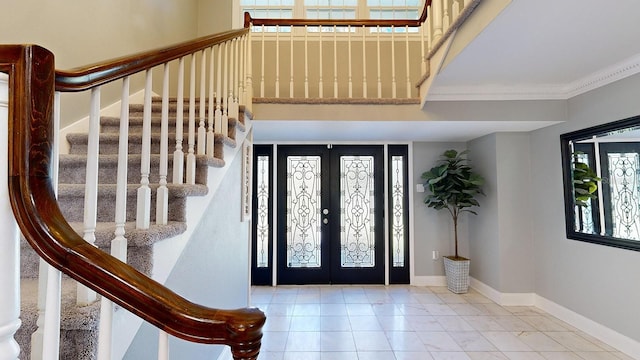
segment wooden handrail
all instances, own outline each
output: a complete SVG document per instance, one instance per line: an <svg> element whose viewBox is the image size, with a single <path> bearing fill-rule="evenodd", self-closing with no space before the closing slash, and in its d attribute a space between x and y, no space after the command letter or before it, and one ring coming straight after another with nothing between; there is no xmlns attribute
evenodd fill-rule
<svg viewBox="0 0 640 360"><path fill-rule="evenodd" d="M138 53L68 70L56 70L55 77L55 90L63 92L75 92L87 90L136 73L188 55L238 37L248 33L249 29L232 30L213 35L201 37L187 42L172 45L162 48Z"/></svg>
<svg viewBox="0 0 640 360"><path fill-rule="evenodd" d="M359 27L407 27L419 27L427 20L427 10L433 0L426 0L421 16L417 19L278 19L252 18L248 12L244 12L244 27L247 28L251 26L292 26L296 27L307 26L337 26L344 27L348 26Z"/></svg>
<svg viewBox="0 0 640 360"><path fill-rule="evenodd" d="M145 320L172 335L192 342L230 345L234 359L256 359L259 351L265 317L264 313L257 309L219 310L195 304L183 298L124 263L84 241L69 225L62 214L56 200L51 177L53 140L53 101L55 81L54 55L46 49L33 45L2 45L0 49L0 71L9 73L9 193L12 208L23 235L40 256L55 267ZM140 66L136 64L126 65L121 61L109 71L102 67L105 72L81 71L86 78L80 87L95 86L110 78L117 78ZM157 57L145 63L166 62L168 58ZM178 50L168 52L168 57L177 56Z"/></svg>

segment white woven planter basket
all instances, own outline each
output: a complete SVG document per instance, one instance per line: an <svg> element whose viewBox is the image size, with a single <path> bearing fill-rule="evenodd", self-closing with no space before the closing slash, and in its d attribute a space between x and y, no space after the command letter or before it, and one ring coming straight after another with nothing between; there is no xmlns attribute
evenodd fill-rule
<svg viewBox="0 0 640 360"><path fill-rule="evenodd" d="M470 260L452 260L443 256L445 268L445 273L447 282L447 286L450 291L458 294L467 292L469 287L469 272Z"/></svg>

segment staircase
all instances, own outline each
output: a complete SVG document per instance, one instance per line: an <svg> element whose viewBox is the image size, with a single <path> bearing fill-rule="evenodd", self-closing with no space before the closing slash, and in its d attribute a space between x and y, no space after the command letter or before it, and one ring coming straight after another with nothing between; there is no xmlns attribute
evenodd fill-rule
<svg viewBox="0 0 640 360"><path fill-rule="evenodd" d="M224 156L224 147L236 147L236 131L246 132L244 107L240 108L239 119L229 118L228 137L215 133L214 156L196 155L197 169L194 184L173 184L172 171L168 171L169 204L168 221L166 225L155 224L155 212L152 212L150 229L140 230L135 228L136 206L136 192L140 182L141 147L143 106L131 104L129 118L129 141L126 237L128 241L127 262L138 270L150 277L154 276L154 243L178 237L187 230L187 197L204 197L209 191L209 168L221 168L225 165ZM63 276L60 354L60 359L97 359L97 350L100 301L84 307L76 305L76 282ZM106 252L110 252L110 242L114 237L118 146L120 119L113 117L101 117L98 205L95 245ZM58 202L65 217L79 235L83 234L83 216L88 135L80 133L67 134L70 152L60 156L58 196ZM31 335L37 328L38 308L37 303L39 258L24 240L21 245L21 314L22 326L15 336L21 348L21 359L31 359ZM161 98L153 98L151 154L159 154ZM175 144L176 99L170 102L169 144ZM159 155L151 155L150 184L157 184L159 180ZM155 191L158 186L150 185L152 189L152 204L155 204ZM189 103L186 99L183 112L188 116ZM169 169L172 169L172 157L169 156ZM188 129L185 121L185 135Z"/></svg>

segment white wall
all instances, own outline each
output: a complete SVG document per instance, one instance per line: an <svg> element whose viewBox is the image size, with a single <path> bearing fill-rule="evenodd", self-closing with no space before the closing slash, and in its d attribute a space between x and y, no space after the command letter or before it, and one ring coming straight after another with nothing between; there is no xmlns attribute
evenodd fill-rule
<svg viewBox="0 0 640 360"><path fill-rule="evenodd" d="M559 134L640 114L640 103L637 98L640 87L640 76L636 75L574 98L568 101L569 122L533 132L531 138L532 183L535 188L535 195L532 200L533 233L535 256L535 290L537 294L640 342L640 313L637 309L640 299L640 252L625 250L566 239L565 230Z"/></svg>
<svg viewBox="0 0 640 360"><path fill-rule="evenodd" d="M249 240L248 222L240 222L241 205L240 194L242 156L236 156L208 208L203 210L206 214L198 226L165 285L177 293L196 303L217 308L232 309L248 306L249 278ZM222 346L195 344L171 337L170 342L170 359L216 359L222 350ZM124 359L148 359L157 357L158 329L146 323L141 327Z"/></svg>

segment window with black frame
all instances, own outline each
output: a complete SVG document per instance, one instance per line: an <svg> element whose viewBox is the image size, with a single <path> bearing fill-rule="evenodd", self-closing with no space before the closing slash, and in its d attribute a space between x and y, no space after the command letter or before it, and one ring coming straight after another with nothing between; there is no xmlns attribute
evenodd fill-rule
<svg viewBox="0 0 640 360"><path fill-rule="evenodd" d="M640 251L640 116L630 118L561 135L565 196L566 229L568 238Z"/></svg>

